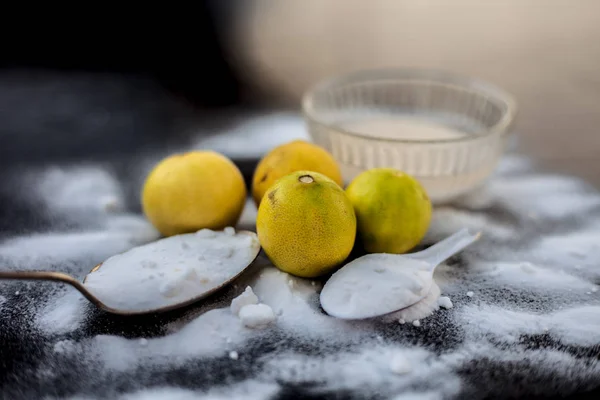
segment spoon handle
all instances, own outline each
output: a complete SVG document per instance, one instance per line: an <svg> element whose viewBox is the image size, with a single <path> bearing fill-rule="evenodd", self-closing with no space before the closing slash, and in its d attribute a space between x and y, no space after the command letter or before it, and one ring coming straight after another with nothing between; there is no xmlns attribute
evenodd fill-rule
<svg viewBox="0 0 600 400"><path fill-rule="evenodd" d="M91 294L77 279L67 274L59 272L49 271L0 271L0 280L39 280L59 282L69 284L75 288L91 302L96 305L101 304L96 297Z"/></svg>
<svg viewBox="0 0 600 400"><path fill-rule="evenodd" d="M434 268L441 263L465 248L480 238L481 232L474 234L470 233L467 228L463 228L450 236L422 251L410 254L406 254L406 256L424 261L430 264Z"/></svg>

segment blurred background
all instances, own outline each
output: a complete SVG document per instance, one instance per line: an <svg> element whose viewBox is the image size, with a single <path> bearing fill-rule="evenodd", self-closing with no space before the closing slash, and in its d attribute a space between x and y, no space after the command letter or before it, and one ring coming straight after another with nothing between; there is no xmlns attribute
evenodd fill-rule
<svg viewBox="0 0 600 400"><path fill-rule="evenodd" d="M126 154L155 149L186 140L184 131L208 137L227 128L233 116L279 109L296 113L303 92L319 80L337 73L371 67L404 66L444 69L489 80L513 94L520 105L516 128L519 135L518 150L559 171L573 173L600 186L595 160L600 151L600 23L600 4L599 0L513 0L491 1L459 0L314 0L292 1L262 0L200 0L186 8L161 10L159 17L151 18L140 10L87 13L78 19L65 12L59 17L27 22L6 32L0 79L0 162L5 164L26 161L102 157L119 152Z"/></svg>

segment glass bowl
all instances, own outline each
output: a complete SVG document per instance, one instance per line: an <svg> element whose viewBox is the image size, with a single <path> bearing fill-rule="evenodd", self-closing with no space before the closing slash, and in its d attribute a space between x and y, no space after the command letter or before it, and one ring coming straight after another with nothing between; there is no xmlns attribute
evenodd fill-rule
<svg viewBox="0 0 600 400"><path fill-rule="evenodd" d="M447 202L481 184L493 171L507 146L507 136L511 131L517 108L512 96L486 82L441 71L405 69L390 69L355 72L319 83L303 96L302 106L309 133L314 142L331 152L340 165L345 182L349 183L356 175L365 170L378 167L392 167L412 175L422 183L434 203Z"/></svg>

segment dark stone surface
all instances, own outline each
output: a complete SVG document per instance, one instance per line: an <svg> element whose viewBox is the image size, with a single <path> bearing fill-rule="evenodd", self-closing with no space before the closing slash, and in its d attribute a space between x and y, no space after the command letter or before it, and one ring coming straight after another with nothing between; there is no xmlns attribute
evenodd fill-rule
<svg viewBox="0 0 600 400"><path fill-rule="evenodd" d="M0 74L0 160L4 174L12 176L21 168L33 165L45 166L51 163L74 163L91 160L112 165L124 183L128 181L128 173L136 168L137 155L176 147L186 142L185 130L207 116L170 96L152 81L138 77L99 75L31 75L25 71ZM308 354L336 351L335 346L301 340L282 333L250 342L244 355L236 362L225 356L208 360L194 360L177 367L144 367L118 374L101 372L98 365L83 363L77 354L56 355L51 348L56 339L48 337L38 330L26 311L32 302L42 301L49 286L45 284L27 285L27 296L13 294L24 285L20 282L2 282L0 292L6 299L0 310L0 398L13 400L84 395L113 398L119 393L150 387L169 385L192 389L206 389L212 386L239 382L252 375L262 361L261 355L289 349ZM504 364L490 359L479 359L464 365L458 373L467 383L463 390L464 398L532 398L552 395L555 386L574 397L598 395L599 380L594 384L591 376L583 387L570 386L569 382L558 382L525 360ZM154 337L165 334L165 326L194 310L194 306L167 314L128 318L111 316L90 306L86 324L61 338L76 340L102 334L120 335L127 338ZM44 232L61 225L61 221L47 217L41 205L33 203L15 189L14 181L0 179L0 230L5 238L24 233ZM462 342L464 330L441 313L431 318L429 329L421 331L411 327L400 332L387 325L378 326L381 336L389 341L420 345L438 353L452 350ZM314 382L299 384L282 383L281 390L275 395L276 399L359 398L365 395L346 391L333 392ZM581 362L599 362L600 348L583 349L563 346L557 348L581 358ZM518 227L523 222L498 205L484 211L496 219ZM546 336L523 337L523 342L529 349L560 346ZM238 163L248 181L257 160L243 160ZM132 193L128 206L131 211L139 211L136 196ZM40 374L40 365L52 365L51 375ZM468 259L457 256L454 263L468 265ZM383 393L371 393L370 398L383 398ZM487 296L504 296L506 293L488 293Z"/></svg>

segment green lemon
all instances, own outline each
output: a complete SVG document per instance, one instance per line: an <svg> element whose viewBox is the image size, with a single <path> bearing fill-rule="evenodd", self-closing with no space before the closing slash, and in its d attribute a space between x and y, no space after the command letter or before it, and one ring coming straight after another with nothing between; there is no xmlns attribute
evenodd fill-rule
<svg viewBox="0 0 600 400"><path fill-rule="evenodd" d="M356 232L356 219L351 203L340 186L331 179L322 174L312 171L297 171L283 177L268 189L259 206L256 223L257 233L263 250L276 267L285 272L301 277L313 278L329 273L341 265L350 253L355 242Z"/></svg>
<svg viewBox="0 0 600 400"><path fill-rule="evenodd" d="M359 174L347 187L346 193L354 208L357 219L358 234L365 250L370 253L390 253L401 254L410 251L422 240L428 230L431 219L432 209L431 201L422 185L413 177L400 171L390 168L375 168Z"/></svg>

